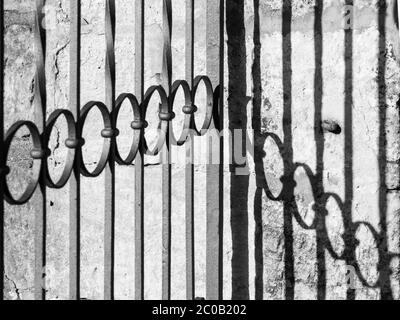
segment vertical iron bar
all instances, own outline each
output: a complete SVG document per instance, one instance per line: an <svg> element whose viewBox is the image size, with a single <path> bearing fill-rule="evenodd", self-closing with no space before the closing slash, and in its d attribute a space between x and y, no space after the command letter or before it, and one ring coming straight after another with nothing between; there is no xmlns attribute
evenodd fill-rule
<svg viewBox="0 0 400 320"><path fill-rule="evenodd" d="M75 149L75 156L74 169L70 179L70 228L69 239L70 243L69 256L69 294L70 300L80 300L80 162L81 144ZM70 109L74 116L77 124L80 116L80 77L81 23L81 0L70 0L70 14L71 18L70 33ZM81 141L81 134L79 126L76 124L76 137L77 141Z"/></svg>
<svg viewBox="0 0 400 320"><path fill-rule="evenodd" d="M185 193L186 231L186 295L188 300L193 300L195 297L195 275L194 244L194 166L193 151L194 147L192 134L185 143L186 149L185 185L186 195ZM185 52L186 56L185 60L186 80L189 84L191 89L193 88L194 68L194 0L186 0L186 43Z"/></svg>
<svg viewBox="0 0 400 320"><path fill-rule="evenodd" d="M45 17L44 12L45 0L36 0L35 25L35 39L34 43L35 47L36 66L35 85L35 94L34 98L35 104L35 122L40 132L43 133L45 127L46 117L46 79L45 72L46 50L46 32L43 26ZM39 184L40 200L37 208L35 211L35 264L34 287L34 292L35 300L45 300L45 277L46 255L46 176L45 172L46 156L41 161ZM42 135L42 147L44 151L48 147L45 143L44 135Z"/></svg>
<svg viewBox="0 0 400 320"><path fill-rule="evenodd" d="M115 135L111 138L110 151L108 165L105 170L105 200L104 243L104 296L105 300L114 300L114 258L115 226L115 139ZM114 49L115 41L115 0L106 0L105 21L106 53L106 67L105 71L106 81L106 89L105 102L113 118L113 113L115 102L115 53Z"/></svg>
<svg viewBox="0 0 400 320"><path fill-rule="evenodd" d="M353 155L353 102L354 104L353 93L354 88L353 81L353 32L352 27L344 29L344 59L345 63L344 78L344 90L345 94L344 101L344 108L345 112L344 119L344 137L345 141L344 150L344 175L345 179L344 186L345 195L344 200L344 225L345 229L344 234L345 248L344 258L345 256L347 266L356 266L355 246L355 240L353 237L354 228L352 218L352 209L354 192ZM348 286L346 296L347 294L347 300L355 300L356 296L356 290ZM353 0L346 0L345 5L353 8L354 3ZM354 20L353 10L350 10L348 18L352 21Z"/></svg>
<svg viewBox="0 0 400 320"><path fill-rule="evenodd" d="M135 161L135 300L144 300L144 165L143 136L143 128L140 140L140 146ZM141 104L144 94L144 18L145 14L144 5L144 0L136 0L135 13L135 91L137 99Z"/></svg>
<svg viewBox="0 0 400 320"><path fill-rule="evenodd" d="M3 172L0 172L0 239L0 301L4 300L4 273L5 269L4 264L5 259L4 248L4 218L5 220L4 211L4 195L5 171L6 170L5 166L6 162L3 145L4 141L4 75L4 1L0 5L0 70L1 74L0 75L0 147L0 170Z"/></svg>
<svg viewBox="0 0 400 320"><path fill-rule="evenodd" d="M223 210L224 200L224 137L220 141L219 151L220 155L219 178L219 215L218 219L219 225L218 224L219 234L219 246L218 250L219 266L218 274L219 280L218 297L221 301L223 298L223 216L224 208ZM224 57L225 17L225 4L224 0L220 0L220 5L218 19L219 17L219 87L218 114L218 127L220 131L224 131L224 75L225 77L224 68Z"/></svg>
<svg viewBox="0 0 400 320"><path fill-rule="evenodd" d="M212 164L213 155L210 147L208 142L208 163L206 167L206 191L207 203L206 214L207 218L206 245L206 298L209 300L217 300L222 299L222 229L223 207L223 142L221 138L219 142L219 164ZM210 129L222 130L223 126L223 66L223 23L224 18L223 13L224 1L207 0L207 73L215 89L219 84L219 103L213 107L218 109L218 119L214 119L213 123Z"/></svg>
<svg viewBox="0 0 400 320"><path fill-rule="evenodd" d="M171 179L170 140L169 133L171 129L171 123L169 123L166 135L165 147L162 150L163 154L162 175L162 229L162 291L162 300L169 300L171 294L170 290L171 274ZM171 0L163 0L163 36L164 40L163 53L162 82L163 87L169 97L171 91L172 71L171 37L172 33L172 5Z"/></svg>

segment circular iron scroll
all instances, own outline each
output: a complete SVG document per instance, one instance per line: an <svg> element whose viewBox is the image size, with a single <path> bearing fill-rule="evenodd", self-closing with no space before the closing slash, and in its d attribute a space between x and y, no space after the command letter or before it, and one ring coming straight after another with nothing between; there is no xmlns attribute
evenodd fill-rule
<svg viewBox="0 0 400 320"><path fill-rule="evenodd" d="M109 112L107 108L103 103L93 101L86 104L83 108L81 112L81 116L79 120L79 126L80 132L83 132L83 128L88 115L92 109L97 108L100 112L102 117L105 130L113 131L111 119ZM102 151L100 159L95 169L91 172L89 171L84 163L82 153L80 153L81 161L81 174L86 177L96 177L100 175L104 169L108 162L111 140L110 138L104 138Z"/></svg>
<svg viewBox="0 0 400 320"><path fill-rule="evenodd" d="M67 156L64 167L63 171L60 178L55 182L52 178L48 168L48 162L46 162L45 171L46 169L46 182L47 186L52 188L59 189L65 186L68 181L74 166L75 148L71 147L68 147L68 141L76 141L76 129L74 117L72 113L68 110L57 110L51 114L47 122L45 130L44 139L46 146L48 146L51 134L54 127L59 118L63 116L67 123L68 133L68 137L66 141L66 144L68 148Z"/></svg>
<svg viewBox="0 0 400 320"><path fill-rule="evenodd" d="M113 125L116 129L119 113L124 101L128 100L131 106L133 113L134 118L132 124L136 123L140 124L142 120L141 121L140 107L138 102L136 98L133 94L122 94L117 98L116 102L113 119L115 121ZM115 150L116 154L116 162L121 165L130 165L134 160L136 156L139 149L141 134L141 130L145 126L143 122L142 124L137 126L134 130L133 137L131 145L130 150L126 158L124 160L121 156L117 145Z"/></svg>
<svg viewBox="0 0 400 320"><path fill-rule="evenodd" d="M33 144L33 148L31 154L37 153L38 156L46 155L43 151L41 143L41 139L39 131L35 124L29 121L18 121L11 126L6 135L4 144L5 150L5 159L7 159L10 149L12 142L15 138L16 134L21 128L26 127L29 131ZM4 193L6 201L11 204L17 205L21 205L27 203L32 196L39 182L40 170L39 169L36 177L32 180L30 180L25 190L19 198L15 198L10 191L7 183L4 183ZM34 162L39 162L41 167L41 161L44 161L39 157L35 157Z"/></svg>
<svg viewBox="0 0 400 320"><path fill-rule="evenodd" d="M201 136L205 135L207 131L210 127L213 116L213 112L214 104L214 94L212 85L211 81L208 77L204 76L197 76L194 80L193 90L192 95L193 103L196 104L196 96L199 85L203 82L205 86L206 90L206 107L205 105L206 111L205 118L201 127L200 130L196 127L195 121L193 121L193 128L198 135Z"/></svg>
<svg viewBox="0 0 400 320"><path fill-rule="evenodd" d="M180 146L184 144L189 136L194 112L196 111L193 103L192 102L190 86L186 81L182 80L178 80L173 83L169 100L172 110L174 105L175 98L178 91L181 88L183 91L185 102L185 106L181 109L185 116L184 118L182 131L177 141L175 135L172 129L170 130L171 144Z"/></svg>
<svg viewBox="0 0 400 320"><path fill-rule="evenodd" d="M17 132L23 127L27 128L32 138L33 147L31 152L31 156L38 170L35 178L29 181L26 189L21 196L17 198L10 192L6 177L10 171L6 163L2 163L0 173L5 185L5 200L11 204L23 204L29 201L40 182L41 170L45 171L45 183L49 188L60 189L67 184L74 168L76 158L79 154L80 171L83 176L90 177L97 177L103 172L110 158L111 142L119 133L117 122L122 105L126 100L130 103L133 113L131 127L134 131L133 137L128 155L123 159L120 153L116 141L115 160L119 165L131 165L136 157L138 152L141 148L146 155L158 155L166 140L167 131L170 135L170 143L180 146L185 143L192 129L195 135L204 135L209 128L213 117L217 112L213 109L218 107L215 103L213 88L209 78L205 76L199 76L195 78L192 90L187 82L183 80L173 82L169 98L162 86L153 86L148 89L141 105L133 94L125 93L120 95L115 102L115 107L111 113L103 102L90 101L82 108L80 118L76 121L73 115L69 110L61 109L54 111L49 117L42 134L36 125L29 121L18 121L8 130L4 144L6 162L11 144ZM81 149L85 141L77 133L82 132L88 115L94 108L100 112L103 122L104 128L101 133L103 140L102 150L100 159L94 170L90 171L84 163ZM62 116L66 120L68 133L65 144L68 149L63 170L60 177L56 180L51 176L47 159L50 153L48 149L50 137L56 123ZM149 103L154 94L158 94L160 100L159 111L158 135L156 145L151 151L146 141L144 134L147 127L146 115ZM182 130L177 140L170 125L174 117L173 106L177 92L180 88L183 90L185 103L181 110L185 115ZM198 88L203 81L206 89L206 116L200 129L196 128L194 118L197 108L195 101Z"/></svg>
<svg viewBox="0 0 400 320"><path fill-rule="evenodd" d="M168 115L172 114L172 109L169 104L167 95L164 89L160 86L151 86L145 94L143 102L141 106L145 119L147 112L149 103L154 94L158 93L160 99L159 110L159 114L163 114ZM168 125L169 121L167 120L162 120L160 116L160 120L157 127L158 131L158 136L156 145L153 149L149 149L145 136L143 139L143 145L145 154L154 156L159 153L166 139L166 134L168 129Z"/></svg>

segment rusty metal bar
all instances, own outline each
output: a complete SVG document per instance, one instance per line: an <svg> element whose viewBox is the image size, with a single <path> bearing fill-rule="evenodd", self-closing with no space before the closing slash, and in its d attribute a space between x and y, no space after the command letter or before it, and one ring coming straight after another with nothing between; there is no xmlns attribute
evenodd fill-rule
<svg viewBox="0 0 400 320"><path fill-rule="evenodd" d="M35 83L35 93L34 97L35 107L35 124L41 133L44 131L46 123L46 110L47 106L46 97L46 78L45 73L46 51L46 32L43 26L45 16L44 12L45 0L36 0L35 25L35 39L34 43L35 47L36 68ZM35 300L45 300L45 278L46 256L46 166L46 157L41 158L41 167L39 181L39 192L40 194L35 212L35 259L34 292ZM42 148L46 146L44 135L41 136ZM42 150L44 155L48 150Z"/></svg>
<svg viewBox="0 0 400 320"><path fill-rule="evenodd" d="M144 161L143 138L143 128L142 130L140 141L140 146L135 161L135 300L144 300ZM135 13L135 91L137 99L141 104L144 94L144 19L145 15L144 0L136 0ZM142 116L143 118L143 112L141 109Z"/></svg>
<svg viewBox="0 0 400 320"><path fill-rule="evenodd" d="M69 250L69 294L70 300L80 300L80 158L81 148L77 147L75 153L75 157L74 168L70 178L70 212L69 239L70 243ZM81 0L70 0L70 15L71 19L70 32L70 109L77 123L80 116L80 84L81 30ZM79 126L76 126L76 137L77 141L81 141L81 134Z"/></svg>
<svg viewBox="0 0 400 320"><path fill-rule="evenodd" d="M104 300L114 300L114 271L115 217L115 160L116 128L108 128L113 132L110 143L110 149L108 163L105 169L105 201L104 242ZM106 84L106 94L105 103L112 117L114 117L115 95L115 24L115 0L106 0L105 21L106 53L106 66L105 70ZM115 122L112 118L111 124L113 127Z"/></svg>
<svg viewBox="0 0 400 320"><path fill-rule="evenodd" d="M195 281L194 234L194 165L193 152L194 148L193 137L191 134L186 143L186 161L187 161L185 169L185 192L186 232L186 295L188 300L193 300L195 297ZM194 0L186 0L186 42L185 53L186 57L185 62L186 80L189 84L191 89L193 88L194 70ZM192 95L192 101L195 99Z"/></svg>
<svg viewBox="0 0 400 320"><path fill-rule="evenodd" d="M4 299L4 273L5 269L4 266L5 262L4 243L4 218L5 220L4 211L4 185L6 165L5 150L3 145L4 141L4 1L0 5L0 72L1 72L0 77L0 151L0 203L0 301Z"/></svg>
<svg viewBox="0 0 400 320"><path fill-rule="evenodd" d="M170 138L171 122L169 121L166 136L165 144L162 150L163 154L162 175L162 300L170 300L171 294L171 171ZM164 42L163 51L163 62L162 77L163 81L162 85L168 96L171 92L172 72L172 58L171 47L172 25L172 4L171 0L163 0L163 38Z"/></svg>
<svg viewBox="0 0 400 320"><path fill-rule="evenodd" d="M216 147L211 147L207 144L209 148L208 153L208 163L206 167L206 197L207 201L206 216L207 223L206 240L206 298L209 300L215 300L222 299L222 228L223 206L223 142L221 138L219 142L219 164L212 163L212 159L216 157L211 153ZM215 89L219 86L219 101L214 101L214 108L218 108L218 116L214 118L210 129L218 131L222 129L223 121L223 61L223 27L224 1L207 0L207 73Z"/></svg>

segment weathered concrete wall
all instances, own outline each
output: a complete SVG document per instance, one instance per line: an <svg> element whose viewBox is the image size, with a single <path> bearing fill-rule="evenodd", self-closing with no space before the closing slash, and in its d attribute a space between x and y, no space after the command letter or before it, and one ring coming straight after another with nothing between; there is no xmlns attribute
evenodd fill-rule
<svg viewBox="0 0 400 320"><path fill-rule="evenodd" d="M368 289L357 280L355 298L377 299L390 292L399 299L398 259L389 259L391 254L399 254L398 133L399 51L398 34L392 15L392 1L388 1L385 45L379 48L379 7L376 0L355 1L352 46L346 45L343 11L344 1L323 1L319 37L315 38L315 1L300 0L292 1L291 33L289 29L289 10L282 11L282 1L227 1L226 120L231 127L253 129L257 153L254 159L249 155L250 177L236 177L225 170L224 271L224 296L242 298L282 299L291 298L321 298L326 277L326 298L346 298L346 267L355 255L363 275L372 285L380 275L380 289ZM34 3L30 0L6 0L6 127L19 119L34 120L32 100L34 84L33 17ZM33 215L39 199L35 197L27 206L7 207L6 224L6 296L10 299L31 299L33 295ZM89 299L101 299L103 286L103 177L82 180L82 297ZM117 167L116 299L134 298L134 167ZM68 189L48 191L48 252L46 274L47 295L51 300L68 297ZM104 99L104 0L83 2L82 15L82 102ZM68 107L68 61L69 57L68 0L48 0L49 9L55 8L56 19L48 21L47 74L49 111ZM146 249L146 298L161 298L161 171L157 158L148 158L145 171ZM130 0L118 0L117 5L117 93L134 92L134 7ZM172 270L173 298L184 298L184 173L182 165L173 165L173 260ZM145 87L160 83L162 63L162 0L146 1ZM195 173L196 256L197 296L205 296L205 169L199 164ZM174 0L173 59L174 79L184 79L184 0ZM14 192L20 191L32 164L29 159L29 137L22 133L10 159ZM205 74L205 1L196 1L195 74ZM87 143L84 148L85 163L89 166L97 164L100 147L100 117L96 113L89 121L84 133ZM65 138L64 123L59 123L52 142L50 162L57 176L64 165L65 149L61 143ZM122 146L130 144L129 109L124 109L119 126L121 134L117 141ZM342 130L340 134L321 133L318 121L336 121ZM292 217L296 210L309 226L316 217L320 227L306 230ZM365 224L357 228L348 221L369 223L381 236L378 246ZM283 200L275 201L266 196L264 174L272 193L276 196L285 188ZM276 134L282 142L283 157L270 137L270 133ZM314 173L311 182L303 168L296 169L296 162L306 166ZM335 253L347 259L334 259L326 248L330 242ZM358 249L353 251L352 235L356 235L360 242ZM390 275L392 291L385 286L385 275ZM325 207L324 202L330 193L337 195L339 206L331 196ZM150 123L154 123L156 112L150 112ZM324 206L328 211L324 221L322 217ZM289 183L292 176L298 186ZM350 79L354 90L349 91Z"/></svg>

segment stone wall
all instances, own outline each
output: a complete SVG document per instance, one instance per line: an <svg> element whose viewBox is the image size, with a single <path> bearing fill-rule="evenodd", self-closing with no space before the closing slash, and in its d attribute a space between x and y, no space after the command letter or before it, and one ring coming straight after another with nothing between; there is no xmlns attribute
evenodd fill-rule
<svg viewBox="0 0 400 320"><path fill-rule="evenodd" d="M234 198L249 189L249 209L236 209L241 200L232 205L233 227L238 235L236 240L237 254L233 261L235 275L239 280L234 291L237 298L254 297L268 299L293 298L299 299L398 298L398 207L398 96L398 32L393 19L394 3L387 1L387 10L381 1L355 1L352 7L350 1L286 1L255 1L227 1L228 58L230 70L229 96L231 125L236 128L254 128L255 134L256 154L255 159L256 191L251 180L236 177L232 187ZM247 233L240 235L239 231L244 222L243 213L248 214L248 220L255 219L255 226L249 225L249 253L239 244L246 240ZM243 261L255 259L255 281L250 268L250 280ZM354 290L347 290L346 273L350 278L354 272L358 275L354 278ZM254 233L256 248L254 255L251 246ZM354 17L349 21L350 11Z"/></svg>
<svg viewBox="0 0 400 320"><path fill-rule="evenodd" d="M399 298L399 183L398 175L399 147L399 115L397 105L399 86L399 47L393 0L388 0L387 15L376 0L354 1L352 29L345 29L350 1L295 0L282 11L282 1L230 0L226 4L227 13L225 82L226 86L226 125L232 128L246 128L255 145L255 155L248 154L250 176L231 175L226 165L224 192L224 297L277 299L292 298L389 298ZM6 61L5 84L6 128L19 119L33 120L34 64L33 32L34 0L5 0L6 16ZM33 233L35 205L39 201L37 194L28 204L21 207L6 206L6 298L11 299L33 299ZM103 228L104 177L82 180L82 298L101 299L103 287ZM116 247L116 299L134 298L134 166L117 168ZM68 106L69 64L69 0L48 0L47 78L48 112ZM49 300L68 298L68 187L62 190L48 190L46 287ZM104 101L104 0L82 1L82 103L92 100ZM145 172L145 242L146 298L161 298L161 170L158 159L148 157ZM117 62L117 94L134 91L135 22L133 1L117 0L116 58ZM184 215L184 172L182 164L174 164L172 175L173 254L172 261L172 298L185 298ZM162 57L162 0L146 0L145 86L161 82ZM205 165L195 165L196 263L196 296L205 297ZM9 179L13 191L20 192L33 167L29 159L30 137L21 131L9 160L13 170ZM173 79L184 79L185 0L173 0ZM196 2L195 74L204 74L206 69L205 0ZM100 115L94 114L85 127L84 161L90 167L97 163L100 152ZM65 123L59 122L53 135L49 162L56 177L62 171L65 155ZM118 142L125 153L130 139L130 110L124 107L118 126L122 132ZM360 267L355 278L355 291L347 292L346 273L356 259ZM357 278L361 274L369 284L379 283L375 288L369 288ZM152 105L149 122L154 124L156 100ZM315 10L314 5L324 2L321 11ZM334 132L320 122L336 126ZM172 152L183 153L183 149L175 148ZM270 200L280 194L280 200Z"/></svg>

